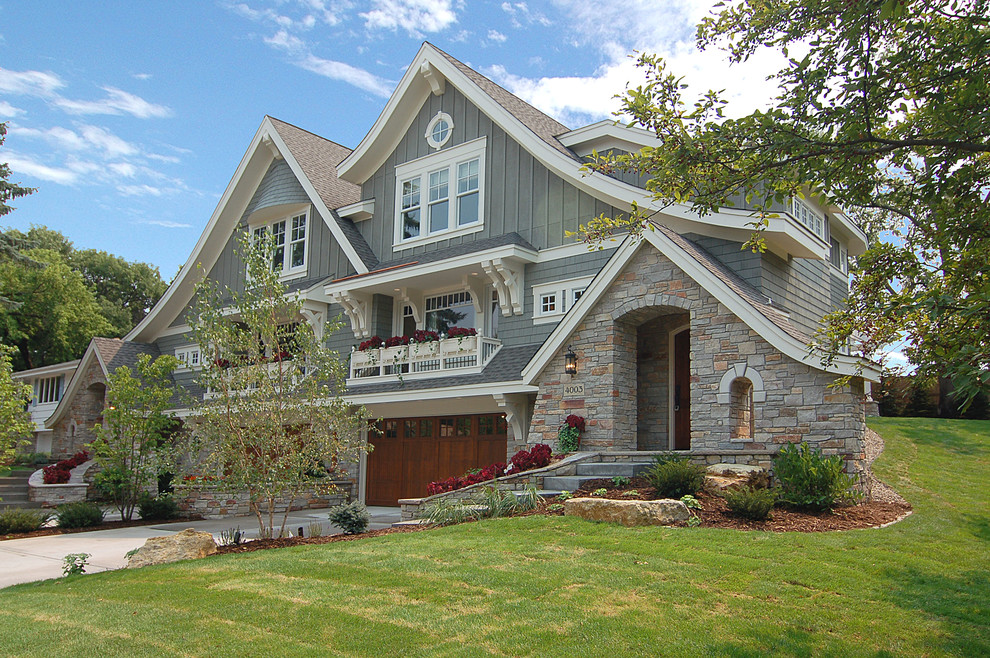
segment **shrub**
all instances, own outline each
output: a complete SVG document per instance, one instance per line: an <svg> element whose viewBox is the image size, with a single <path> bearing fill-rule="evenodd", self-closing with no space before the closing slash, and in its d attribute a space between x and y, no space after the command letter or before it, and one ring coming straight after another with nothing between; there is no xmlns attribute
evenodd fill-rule
<svg viewBox="0 0 990 658"><path fill-rule="evenodd" d="M435 525L450 525L464 522L472 519L495 518L513 515L517 513L534 509L538 506L539 496L535 487L529 486L521 496L512 491L501 491L494 487L486 487L468 500L439 499L424 510L422 518Z"/></svg>
<svg viewBox="0 0 990 658"><path fill-rule="evenodd" d="M725 500L730 511L737 516L758 521L766 520L769 516L777 497L776 491L772 489L746 486L738 489L730 489L725 492Z"/></svg>
<svg viewBox="0 0 990 658"><path fill-rule="evenodd" d="M4 511L0 512L0 534L31 532L40 529L51 517L51 513L43 510L29 509L6 508Z"/></svg>
<svg viewBox="0 0 990 658"><path fill-rule="evenodd" d="M795 506L820 511L830 509L841 501L855 501L860 494L852 489L858 480L852 475L845 473L843 459L837 455L825 457L818 448L811 448L806 444L795 445L789 444L782 449L774 459L774 471L781 484L781 500Z"/></svg>
<svg viewBox="0 0 990 658"><path fill-rule="evenodd" d="M172 496L168 494L162 494L157 497L153 497L147 494L143 494L138 501L138 512L141 518L147 520L166 520L176 518L179 514L179 510L178 505Z"/></svg>
<svg viewBox="0 0 990 658"><path fill-rule="evenodd" d="M549 465L552 453L550 447L546 444L536 444L530 451L521 450L514 455L510 460L513 466L513 471L518 472L541 468Z"/></svg>
<svg viewBox="0 0 990 658"><path fill-rule="evenodd" d="M89 460L89 453L85 451L79 451L69 459L62 460L55 464L43 468L44 484L63 484L69 482L72 469L84 463Z"/></svg>
<svg viewBox="0 0 990 658"><path fill-rule="evenodd" d="M506 470L506 465L503 461L490 465L482 469L473 469L469 471L462 476L453 476L444 480L428 483L427 490L428 495L433 495L463 488L475 484L491 480L503 476Z"/></svg>
<svg viewBox="0 0 990 658"><path fill-rule="evenodd" d="M339 505L331 509L329 515L329 520L335 525L341 528L345 534L358 534L364 532L370 522L371 518L365 505L357 500L352 502Z"/></svg>
<svg viewBox="0 0 990 658"><path fill-rule="evenodd" d="M657 457L656 463L643 475L656 490L657 498L666 498L679 499L686 495L693 495L697 493L703 488L705 481L705 471L704 467L693 464L687 459L678 457L671 458L665 455Z"/></svg>
<svg viewBox="0 0 990 658"><path fill-rule="evenodd" d="M85 574L85 567L88 566L88 559L93 555L86 553L75 553L73 554L67 554L63 559L63 576L67 577L77 575Z"/></svg>
<svg viewBox="0 0 990 658"><path fill-rule="evenodd" d="M58 526L62 528L81 528L95 526L103 522L104 516L104 511L96 503L82 501L62 505L57 508L55 515L57 519Z"/></svg>
<svg viewBox="0 0 990 658"><path fill-rule="evenodd" d="M623 476L615 476L611 478L611 483L613 487L617 488L621 488L629 485L631 481L629 477Z"/></svg>

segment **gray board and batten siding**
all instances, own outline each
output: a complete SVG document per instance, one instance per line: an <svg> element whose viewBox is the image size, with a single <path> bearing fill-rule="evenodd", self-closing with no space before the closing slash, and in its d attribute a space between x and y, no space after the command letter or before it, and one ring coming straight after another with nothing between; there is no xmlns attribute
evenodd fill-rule
<svg viewBox="0 0 990 658"><path fill-rule="evenodd" d="M448 84L445 94L438 96L430 95L393 152L384 163L362 187L362 199L375 199L374 217L356 224L365 239L381 261L447 248L469 241L486 239L515 231L538 250L568 244L574 240L565 236L565 231L575 231L579 225L602 213L613 217L621 211L579 190L548 170L454 87ZM484 229L478 232L393 252L395 210L396 166L483 137L487 137L484 190ZM454 124L450 140L438 151L429 146L424 137L428 124L440 110L450 115Z"/></svg>

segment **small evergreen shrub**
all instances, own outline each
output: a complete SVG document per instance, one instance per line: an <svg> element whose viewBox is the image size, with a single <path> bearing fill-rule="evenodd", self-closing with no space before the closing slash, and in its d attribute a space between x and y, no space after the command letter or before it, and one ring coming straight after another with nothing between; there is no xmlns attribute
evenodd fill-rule
<svg viewBox="0 0 990 658"><path fill-rule="evenodd" d="M98 525L102 523L104 518L104 511L97 504L90 502L80 501L59 506L55 513L57 521L59 527L68 529L89 527Z"/></svg>
<svg viewBox="0 0 990 658"><path fill-rule="evenodd" d="M656 457L656 462L643 476L656 490L657 498L664 498L679 499L686 495L693 495L702 490L705 482L705 471L704 467L691 463L688 459L679 457L669 457L665 455Z"/></svg>
<svg viewBox="0 0 990 658"><path fill-rule="evenodd" d="M138 512L141 518L147 520L167 520L175 518L179 515L179 510L178 505L174 499L170 494L162 494L157 497L152 497L145 493L138 501Z"/></svg>
<svg viewBox="0 0 990 658"><path fill-rule="evenodd" d="M783 501L798 507L821 511L830 509L838 503L844 501L854 501L861 495L853 489L857 482L855 477L845 472L843 459L837 455L825 457L818 448L812 448L803 443L798 446L787 444L774 459L774 472L781 485L781 497Z"/></svg>
<svg viewBox="0 0 990 658"><path fill-rule="evenodd" d="M329 520L335 525L341 528L345 534L358 534L364 532L370 522L371 518L365 505L357 500L352 502L339 505L331 509L329 515Z"/></svg>
<svg viewBox="0 0 990 658"><path fill-rule="evenodd" d="M51 517L51 513L42 510L30 509L6 508L0 514L0 534L7 534L31 532L40 529Z"/></svg>
<svg viewBox="0 0 990 658"><path fill-rule="evenodd" d="M631 481L629 477L623 476L615 476L611 478L612 487L617 488L621 488L629 485Z"/></svg>
<svg viewBox="0 0 990 658"><path fill-rule="evenodd" d="M750 520L762 521L767 519L777 498L776 490L767 488L758 488L747 486L737 489L730 489L725 492L725 500L730 511L736 515Z"/></svg>

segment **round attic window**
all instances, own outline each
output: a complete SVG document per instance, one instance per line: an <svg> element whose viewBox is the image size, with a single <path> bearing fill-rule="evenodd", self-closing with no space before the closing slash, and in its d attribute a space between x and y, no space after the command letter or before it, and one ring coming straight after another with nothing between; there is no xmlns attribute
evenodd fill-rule
<svg viewBox="0 0 990 658"><path fill-rule="evenodd" d="M435 149L439 149L450 139L453 125L451 117L447 114L442 112L438 112L428 125L425 137L429 145Z"/></svg>

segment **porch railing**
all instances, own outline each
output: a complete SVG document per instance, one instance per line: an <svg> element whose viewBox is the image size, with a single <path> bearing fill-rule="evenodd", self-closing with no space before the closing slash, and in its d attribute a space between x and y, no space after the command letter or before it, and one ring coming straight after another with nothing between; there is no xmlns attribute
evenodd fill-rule
<svg viewBox="0 0 990 658"><path fill-rule="evenodd" d="M501 340L480 336L465 336L400 346L352 351L350 362L350 379L352 383L384 378L395 379L406 376L435 375L444 373L457 374L479 371L490 361L501 347Z"/></svg>

